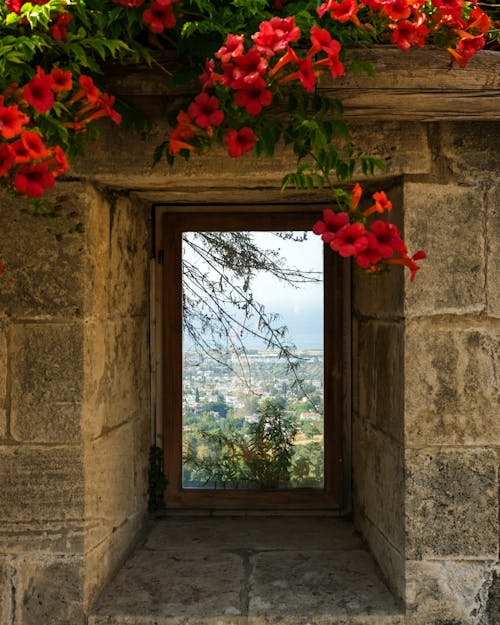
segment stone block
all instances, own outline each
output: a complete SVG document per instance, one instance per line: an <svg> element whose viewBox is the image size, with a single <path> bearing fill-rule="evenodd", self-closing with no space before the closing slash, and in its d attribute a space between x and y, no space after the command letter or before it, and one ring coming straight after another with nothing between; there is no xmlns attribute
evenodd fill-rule
<svg viewBox="0 0 500 625"><path fill-rule="evenodd" d="M133 424L126 423L111 430L97 439L89 442L85 447L84 457L85 477L85 513L87 526L86 547L92 548L133 515L140 509L144 509L145 493L136 493L134 486L134 461L135 453Z"/></svg>
<svg viewBox="0 0 500 625"><path fill-rule="evenodd" d="M393 439L362 421L357 417L353 424L353 480L354 486L353 501L359 515L368 519L388 541L398 549L404 549L404 531L403 454L402 447Z"/></svg>
<svg viewBox="0 0 500 625"><path fill-rule="evenodd" d="M397 600L402 601L405 594L405 560L404 556L380 531L367 517L362 516L355 503L353 507L353 518L355 526L363 538L363 542L368 546L370 552L374 558L382 575L382 578Z"/></svg>
<svg viewBox="0 0 500 625"><path fill-rule="evenodd" d="M57 447L8 445L0 447L0 530L0 543L4 552L17 553L29 551L76 552L82 549L83 541L82 529L83 505L83 478L80 449L76 446Z"/></svg>
<svg viewBox="0 0 500 625"><path fill-rule="evenodd" d="M357 339L353 346L353 361L355 369L354 377L356 388L357 404L356 409L360 417L368 420L377 428L398 441L403 441L404 383L404 347L403 343L404 331L402 324L396 321L361 321L358 328Z"/></svg>
<svg viewBox="0 0 500 625"><path fill-rule="evenodd" d="M86 189L88 201L88 210L84 236L87 253L86 260L84 286L84 306L86 319L95 317L104 318L108 317L109 303L109 288L110 282L109 278L110 236L110 201L97 189L89 184Z"/></svg>
<svg viewBox="0 0 500 625"><path fill-rule="evenodd" d="M406 564L406 605L407 613L405 622L409 625L469 625L473 623L478 623L478 616L484 612L484 589L485 579L491 578L491 563L478 561L438 561L426 562L409 560ZM494 621L487 624L494 625Z"/></svg>
<svg viewBox="0 0 500 625"><path fill-rule="evenodd" d="M245 570L243 558L238 554L217 552L160 552L139 550L126 563L100 598L98 607L93 611L89 621L92 625L126 622L133 623L139 621L189 625L196 625L222 622L226 625L232 624L234 617L242 614L245 608L240 593L243 583Z"/></svg>
<svg viewBox="0 0 500 625"><path fill-rule="evenodd" d="M149 419L150 406L149 401L150 384L149 379L149 319L138 316L131 319L124 318L113 321L96 321L85 324L84 333L85 352L84 363L85 374L84 391L85 401L82 412L83 426L87 437L96 438L103 432L135 418Z"/></svg>
<svg viewBox="0 0 500 625"><path fill-rule="evenodd" d="M497 176L500 169L500 155L498 149L498 138L500 134L500 122L496 121L480 122L469 122L450 122L441 124L441 153L445 157L450 171L455 179L469 181L480 178L491 179L492 175Z"/></svg>
<svg viewBox="0 0 500 625"><path fill-rule="evenodd" d="M488 589L486 604L486 623L489 625L500 625L500 566L492 575L491 583Z"/></svg>
<svg viewBox="0 0 500 625"><path fill-rule="evenodd" d="M357 121L350 125L353 143L360 151L380 159L386 163L388 175L417 174L424 174L431 172L432 162L432 156L428 141L426 125L418 122L377 122L375 133L373 123L361 123Z"/></svg>
<svg viewBox="0 0 500 625"><path fill-rule="evenodd" d="M35 558L31 557L17 558L15 562L17 579L16 623L20 625L84 625L86 621L83 608L83 600L82 560L78 558Z"/></svg>
<svg viewBox="0 0 500 625"><path fill-rule="evenodd" d="M4 265L0 295L0 309L4 315L18 319L50 318L77 318L81 316L83 303L82 271L84 255L84 238L81 234L65 235L61 241L57 241L51 229L53 224L48 219L30 214L27 209L27 203L2 194L0 201L0 231L2 235L2 261ZM58 182L57 192L47 197L55 201L64 195L64 212L74 212L78 214L77 220L85 221L86 205L84 187L78 184Z"/></svg>
<svg viewBox="0 0 500 625"><path fill-rule="evenodd" d="M136 543L144 522L144 510L127 518L117 527L106 526L108 533L97 545L89 545L91 537L87 536L86 544L87 548L84 561L84 606L86 610L94 604L98 596L107 585L123 563L125 556L129 554L132 548ZM92 519L86 526L92 534L92 526L100 521Z"/></svg>
<svg viewBox="0 0 500 625"><path fill-rule="evenodd" d="M405 203L405 237L410 253L423 248L429 257L421 263L421 268L414 283L407 284L405 308L407 315L433 315L441 313L469 313L483 311L485 307L485 247L483 223L485 211L482 190L471 182L471 186L415 183L408 182L404 185Z"/></svg>
<svg viewBox="0 0 500 625"><path fill-rule="evenodd" d="M498 347L500 343L500 330L489 326L479 327L477 329L439 325L428 321L414 322L407 326L405 344L405 403L406 419L405 424L407 445L417 447L445 444L484 445L500 445L500 420L499 416L500 396L500 353Z"/></svg>
<svg viewBox="0 0 500 625"><path fill-rule="evenodd" d="M13 326L11 333L11 433L16 440L25 442L48 443L70 443L78 441L80 433L80 418L83 377L83 365L82 328L81 324L25 324Z"/></svg>
<svg viewBox="0 0 500 625"><path fill-rule="evenodd" d="M126 315L146 315L149 307L149 261L151 248L149 238L149 213L142 204L132 202L127 198L119 198L112 206L110 224L109 287L109 313L111 317Z"/></svg>
<svg viewBox="0 0 500 625"><path fill-rule="evenodd" d="M406 454L406 498L405 505L407 541L406 546L406 558L411 559L442 558L446 557L494 560L498 559L499 538L497 457L495 451L486 449L436 449L408 450Z"/></svg>
<svg viewBox="0 0 500 625"><path fill-rule="evenodd" d="M248 613L250 618L260 618L266 624L275 623L297 625L305 623L337 623L344 625L348 623L368 623L368 617L376 614L380 619L392 617L383 624L403 624L403 617L390 593L379 578L372 558L365 550L336 552L334 559L331 553L289 550L280 554L279 559L273 552L256 554L250 584Z"/></svg>
<svg viewBox="0 0 500 625"><path fill-rule="evenodd" d="M488 258L487 263L486 284L487 306L488 315L498 318L500 317L500 184L498 184L492 186L487 196L486 247Z"/></svg>

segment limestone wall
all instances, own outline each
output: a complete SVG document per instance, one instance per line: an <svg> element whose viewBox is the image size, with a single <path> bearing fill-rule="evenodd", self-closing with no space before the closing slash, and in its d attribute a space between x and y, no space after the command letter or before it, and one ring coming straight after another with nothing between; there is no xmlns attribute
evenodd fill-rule
<svg viewBox="0 0 500 625"><path fill-rule="evenodd" d="M296 202L307 206L310 194L278 191L281 175L293 167L293 161L284 150L271 162L246 156L235 162L216 152L169 170L163 165L150 169L151 149L163 135L159 124L153 137L140 140L122 130L111 133L105 127L102 139L59 187L83 222L86 233L55 241L46 221L29 215L7 197L0 204L0 255L6 267L0 283L0 619L1 625L82 625L86 611L138 536L146 506L146 475L150 437L149 310L151 207L154 202L181 204L237 201L243 203ZM355 523L374 555L389 586L406 605L409 625L497 625L500 577L498 573L500 420L498 407L500 307L499 277L499 122L363 121L357 121L353 139L367 152L385 157L389 172L374 184L389 190L411 250L424 247L430 256L412 285L399 267L375 279L353 272L353 345L352 504Z"/></svg>
<svg viewBox="0 0 500 625"><path fill-rule="evenodd" d="M119 563L142 525L146 498L147 451L149 446L148 271L147 221L143 212L125 199L106 200L90 185L63 182L58 189L70 211L76 212L85 227L85 234L64 237L59 243L49 231L50 221L30 215L6 196L2 197L0 213L1 250L5 271L0 289L1 356L0 481L0 623L20 625L77 625L84 622L84 611Z"/></svg>

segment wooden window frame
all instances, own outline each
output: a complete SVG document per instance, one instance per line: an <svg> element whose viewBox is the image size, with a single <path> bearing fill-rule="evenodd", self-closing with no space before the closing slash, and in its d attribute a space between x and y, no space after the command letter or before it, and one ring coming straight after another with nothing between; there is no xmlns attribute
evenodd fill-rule
<svg viewBox="0 0 500 625"><path fill-rule="evenodd" d="M346 495L349 479L348 447L346 443L347 407L349 403L347 396L350 377L346 340L350 335L350 320L345 303L348 292L348 274L339 259L325 245L324 262L324 436L325 470L323 488L297 488L285 490L207 489L182 488L182 481L182 272L182 234L186 232L223 231L307 231L321 214L319 206L317 212L297 210L297 206L287 208L281 205L250 207L190 207L189 211L163 212L160 219L161 229L160 239L163 259L161 308L162 332L162 387L164 468L168 483L165 494L167 508L234 509L291 509L302 510L325 509L341 511L346 510Z"/></svg>

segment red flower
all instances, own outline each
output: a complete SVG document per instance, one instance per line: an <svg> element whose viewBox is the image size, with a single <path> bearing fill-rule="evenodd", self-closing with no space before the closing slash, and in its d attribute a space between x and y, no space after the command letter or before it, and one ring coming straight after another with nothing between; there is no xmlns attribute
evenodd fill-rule
<svg viewBox="0 0 500 625"><path fill-rule="evenodd" d="M63 91L71 91L73 84L71 71L65 71L59 68L53 68L50 74L53 80L52 91L59 93Z"/></svg>
<svg viewBox="0 0 500 625"><path fill-rule="evenodd" d="M0 99L0 135L5 139L10 139L20 134L23 126L29 122L29 117L20 111L16 105L3 107Z"/></svg>
<svg viewBox="0 0 500 625"><path fill-rule="evenodd" d="M388 199L384 191L380 192L377 192L372 195L372 198L376 201L373 205L363 212L363 217L366 217L376 212L381 213L392 210L392 203Z"/></svg>
<svg viewBox="0 0 500 625"><path fill-rule="evenodd" d="M195 97L194 101L189 106L187 111L190 118L201 128L206 128L209 126L216 126L221 124L224 118L224 114L219 108L219 100L214 96L209 96L207 92L203 92Z"/></svg>
<svg viewBox="0 0 500 625"><path fill-rule="evenodd" d="M49 153L44 144L41 138L38 134L34 132L30 132L26 131L21 135L21 141L25 148L27 153L32 160L36 160L41 159L46 157Z"/></svg>
<svg viewBox="0 0 500 625"><path fill-rule="evenodd" d="M239 157L253 148L257 140L257 138L252 129L248 127L242 127L239 131L233 130L229 130L226 134L225 141L228 146L228 152L231 157Z"/></svg>
<svg viewBox="0 0 500 625"><path fill-rule="evenodd" d="M438 8L440 13L445 16L449 16L453 19L461 22L462 10L464 6L464 0L432 0L432 4L437 8Z"/></svg>
<svg viewBox="0 0 500 625"><path fill-rule="evenodd" d="M352 20L356 25L360 25L359 21L356 15L359 7L355 0L343 0L339 3L334 0L329 0L322 4L317 10L318 15L321 17L329 10L331 18L343 23Z"/></svg>
<svg viewBox="0 0 500 625"><path fill-rule="evenodd" d="M272 95L271 91L267 90L265 81L259 77L253 82L242 87L235 95L235 103L241 107L245 107L247 112L251 115L258 115L264 106L270 105L272 101Z"/></svg>
<svg viewBox="0 0 500 625"><path fill-rule="evenodd" d="M5 0L5 5L9 12L13 12L19 15L21 10L22 4L25 3L21 0Z"/></svg>
<svg viewBox="0 0 500 625"><path fill-rule="evenodd" d="M402 243L399 230L392 224L383 220L375 220L370 227L370 232L374 234L376 238L376 251L384 258L390 258L393 254L395 250L400 250Z"/></svg>
<svg viewBox="0 0 500 625"><path fill-rule="evenodd" d="M65 42L67 39L67 28L68 24L72 21L73 17L70 13L65 13L60 15L55 25L51 28L52 35L56 40Z"/></svg>
<svg viewBox="0 0 500 625"><path fill-rule="evenodd" d="M352 256L364 251L368 246L368 234L364 226L359 221L352 224L347 224L338 230L335 234L330 244L331 249L338 252L342 257L347 257Z"/></svg>
<svg viewBox="0 0 500 625"><path fill-rule="evenodd" d="M50 169L50 172L55 176L63 174L69 169L69 165L66 156L64 152L60 146L56 145L52 151L52 157L47 163Z"/></svg>
<svg viewBox="0 0 500 625"><path fill-rule="evenodd" d="M15 153L10 144L4 143L0 143L0 176L4 176L8 174L9 171L15 162Z"/></svg>
<svg viewBox="0 0 500 625"><path fill-rule="evenodd" d="M46 75L42 68L38 68L37 73L33 79L25 86L23 91L24 97L28 103L40 113L44 113L50 110L54 103L54 96L52 90L54 80L50 75Z"/></svg>
<svg viewBox="0 0 500 625"><path fill-rule="evenodd" d="M19 139L10 144L10 145L14 153L15 161L16 164L27 163L31 161L31 157L28 150L22 140Z"/></svg>
<svg viewBox="0 0 500 625"><path fill-rule="evenodd" d="M300 30L295 24L293 16L285 18L274 17L269 21L265 21L260 24L259 31L252 36L258 51L266 56L270 57L274 55L277 51L284 50L290 42L297 41L300 37Z"/></svg>
<svg viewBox="0 0 500 625"><path fill-rule="evenodd" d="M53 174L48 171L48 165L46 162L42 162L35 165L22 168L16 175L14 179L14 185L17 191L24 193L31 197L40 197L44 192L44 191L53 187L55 180Z"/></svg>
<svg viewBox="0 0 500 625"><path fill-rule="evenodd" d="M192 145L187 143L186 140L192 139L196 133L196 127L191 122L191 120L185 111L180 111L177 117L177 124L170 134L169 139L169 155L176 155L183 149L192 150L196 149Z"/></svg>
<svg viewBox="0 0 500 625"><path fill-rule="evenodd" d="M419 250L410 258L406 255L399 258L394 258L384 259L384 264L399 264L407 267L410 271L410 281L414 281L417 272L420 268L415 261L420 260L427 258L425 251Z"/></svg>
<svg viewBox="0 0 500 625"><path fill-rule="evenodd" d="M485 44L485 40L483 35L473 36L460 39L457 45L456 50L448 49L449 52L452 56L463 69L466 66L469 60L475 53L483 48Z"/></svg>
<svg viewBox="0 0 500 625"><path fill-rule="evenodd" d="M319 26L315 25L311 28L310 37L312 45L312 54L321 51L327 52L328 56L338 57L341 47L340 43L336 40L332 38L330 34L326 29L321 29Z"/></svg>
<svg viewBox="0 0 500 625"><path fill-rule="evenodd" d="M359 183L356 183L353 188L351 192L351 197L350 210L353 211L358 207L362 194L363 193L362 188Z"/></svg>
<svg viewBox="0 0 500 625"><path fill-rule="evenodd" d="M313 225L312 230L315 235L320 235L324 243L331 243L335 233L344 226L349 223L349 218L347 212L340 212L336 213L330 209L323 209L323 220L319 220Z"/></svg>
<svg viewBox="0 0 500 625"><path fill-rule="evenodd" d="M239 35L229 34L226 40L226 44L223 46L215 53L215 57L220 59L222 63L227 63L234 57L242 55L244 48L244 35Z"/></svg>
<svg viewBox="0 0 500 625"><path fill-rule="evenodd" d="M234 64L228 64L222 65L226 75L226 81L229 86L234 89L239 89L244 87L250 83L254 83L260 76L266 72L268 65L267 59L253 46L248 53L234 58Z"/></svg>
<svg viewBox="0 0 500 625"><path fill-rule="evenodd" d="M143 22L148 25L152 33L159 34L166 28L173 28L177 22L170 3L165 5L158 0L155 0L148 9L145 10L143 14Z"/></svg>
<svg viewBox="0 0 500 625"><path fill-rule="evenodd" d="M429 34L429 30L423 22L426 17L422 16L415 22L411 22L407 20L403 20L397 23L390 41L395 44L402 50L408 50L410 47L415 46L424 47L425 43L425 37Z"/></svg>
<svg viewBox="0 0 500 625"><path fill-rule="evenodd" d="M316 81L316 74L314 70L313 63L309 58L298 60L299 70L291 74L290 74L280 81L283 85L284 84L296 79L299 79L305 89L309 92L313 92Z"/></svg>
<svg viewBox="0 0 500 625"><path fill-rule="evenodd" d="M389 18L395 21L403 19L407 19L411 14L411 8L409 4L408 0L384 0L381 7L383 12L387 14Z"/></svg>

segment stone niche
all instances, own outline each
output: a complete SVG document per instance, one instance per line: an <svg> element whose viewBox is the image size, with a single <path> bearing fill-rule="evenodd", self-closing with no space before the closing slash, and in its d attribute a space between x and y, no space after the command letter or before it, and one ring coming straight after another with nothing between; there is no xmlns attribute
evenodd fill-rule
<svg viewBox="0 0 500 625"><path fill-rule="evenodd" d="M404 55L390 49L369 51L377 76L342 79L325 89L344 101L356 145L387 159L388 173L375 183L390 189L410 249L426 248L428 256L414 284L398 269L373 280L354 272L352 295L352 514L354 523L375 558L386 583L405 608L408 625L496 625L500 624L499 499L500 415L499 411L500 265L500 104L500 52L481 52L465 70L450 69L446 53L416 50ZM103 126L101 138L55 192L84 225L84 233L55 241L47 222L26 213L22 204L4 196L0 206L0 255L5 265L0 287L0 621L1 625L83 625L92 604L125 558L146 522L148 451L151 440L155 360L150 351L151 315L154 299L154 262L151 258L154 203L300 203L306 206L312 195L278 190L281 176L293 167L293 158L283 150L271 162L246 156L234 162L219 152L168 167L150 165L152 149L162 137L161 113L168 94L160 81L140 69L111 77L109 88L157 116L153 134L146 138Z"/></svg>

